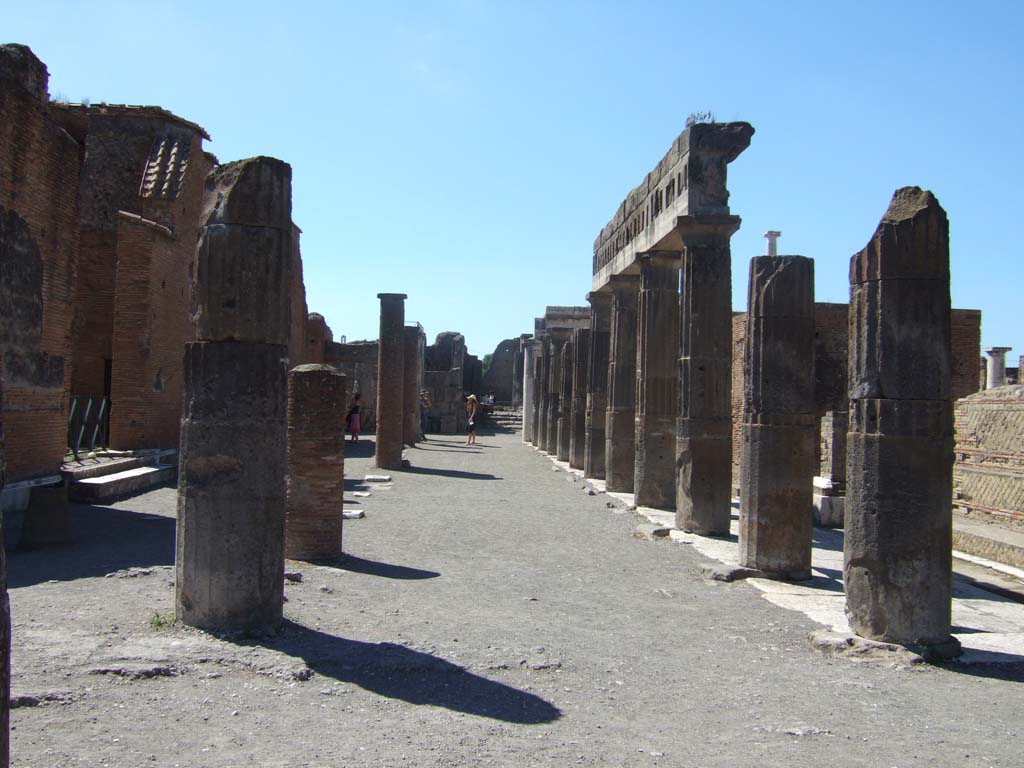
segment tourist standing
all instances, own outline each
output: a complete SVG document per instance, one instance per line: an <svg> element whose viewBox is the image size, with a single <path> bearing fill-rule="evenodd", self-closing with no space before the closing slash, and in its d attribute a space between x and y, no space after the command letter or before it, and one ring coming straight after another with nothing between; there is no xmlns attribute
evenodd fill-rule
<svg viewBox="0 0 1024 768"><path fill-rule="evenodd" d="M421 439L425 441L428 440L426 436L428 423L428 410L432 405L430 400L428 391L424 389L420 394L420 425Z"/></svg>
<svg viewBox="0 0 1024 768"><path fill-rule="evenodd" d="M466 407L468 420L467 427L467 440L466 445L471 445L475 444L476 434L476 421L479 405L478 400L474 393L468 397Z"/></svg>
<svg viewBox="0 0 1024 768"><path fill-rule="evenodd" d="M346 417L346 425L351 436L351 442L358 442L359 437L361 430L361 406L360 401L361 395L357 393L354 395L352 404Z"/></svg>

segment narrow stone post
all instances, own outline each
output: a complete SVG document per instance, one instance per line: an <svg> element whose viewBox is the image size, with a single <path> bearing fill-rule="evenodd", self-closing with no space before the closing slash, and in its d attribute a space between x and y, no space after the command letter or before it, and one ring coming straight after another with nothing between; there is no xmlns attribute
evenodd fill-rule
<svg viewBox="0 0 1024 768"><path fill-rule="evenodd" d="M558 411L556 457L559 461L569 461L571 434L571 410L573 395L573 376L574 346L571 338L563 344L560 361L559 402Z"/></svg>
<svg viewBox="0 0 1024 768"><path fill-rule="evenodd" d="M676 525L682 530L703 535L728 535L730 531L732 451L731 420L731 267L730 238L740 225L740 217L727 215L677 217L677 229L684 247L681 269L679 392L680 401L677 428L677 462Z"/></svg>
<svg viewBox="0 0 1024 768"><path fill-rule="evenodd" d="M585 478L605 479L605 439L610 342L611 293L589 292L586 297L591 306L590 350L585 421L585 438L583 467Z"/></svg>
<svg viewBox="0 0 1024 768"><path fill-rule="evenodd" d="M586 430L587 388L589 377L590 329L578 329L573 332L573 348L574 352L572 386L572 399L570 413L569 463L572 468L582 469L584 465Z"/></svg>
<svg viewBox="0 0 1024 768"><path fill-rule="evenodd" d="M986 390L1005 385L1006 381L1005 366L1005 354L1013 348L1009 347L993 347L985 350L985 354L988 355L986 377Z"/></svg>
<svg viewBox="0 0 1024 768"><path fill-rule="evenodd" d="M536 390L535 383L539 342L535 339L530 339L524 343L523 380L523 442L533 443L536 409Z"/></svg>
<svg viewBox="0 0 1024 768"><path fill-rule="evenodd" d="M344 439L347 398L346 376L329 365L309 364L293 368L288 375L287 497L285 529L285 555L289 558L304 560L334 559L342 555L342 534L344 475Z"/></svg>
<svg viewBox="0 0 1024 768"><path fill-rule="evenodd" d="M403 327L403 444L412 446L417 443L419 435L420 386L422 381L423 361L423 330L418 324Z"/></svg>
<svg viewBox="0 0 1024 768"><path fill-rule="evenodd" d="M678 410L679 271L680 255L675 252L650 252L640 256L641 273L637 315L637 340L634 493L636 505L669 510L675 510L676 481L675 473L676 445L675 428Z"/></svg>
<svg viewBox="0 0 1024 768"><path fill-rule="evenodd" d="M764 256L751 259L744 359L745 374L743 403L739 564L786 579L801 580L811 578L812 522L812 481L816 471L816 418L814 396L814 260L799 256Z"/></svg>
<svg viewBox="0 0 1024 768"><path fill-rule="evenodd" d="M261 631L279 626L282 620L286 478L287 345L290 337L290 280L292 240L290 166L278 160L262 157L220 165L207 176L204 221L197 249L191 302L198 341L186 344L184 367L184 402L180 446L176 556L176 615L185 624L205 629Z"/></svg>
<svg viewBox="0 0 1024 768"><path fill-rule="evenodd" d="M403 443L404 359L404 303L407 294L380 293L380 320L378 362L378 381L377 394L375 463L379 469L401 469Z"/></svg>
<svg viewBox="0 0 1024 768"><path fill-rule="evenodd" d="M844 553L844 578L847 616L855 633L870 639L919 647L928 658L946 658L959 654L959 643L951 634L953 424L951 394L949 248L947 216L933 195L914 186L897 190L870 243L850 260L851 287L849 356L850 422L847 445L847 504Z"/></svg>
<svg viewBox="0 0 1024 768"><path fill-rule="evenodd" d="M635 401L637 345L637 307L639 275L619 275L611 276L609 280L613 296L608 377L608 407L606 413L606 441L605 464L607 490L628 493L633 491L635 464Z"/></svg>

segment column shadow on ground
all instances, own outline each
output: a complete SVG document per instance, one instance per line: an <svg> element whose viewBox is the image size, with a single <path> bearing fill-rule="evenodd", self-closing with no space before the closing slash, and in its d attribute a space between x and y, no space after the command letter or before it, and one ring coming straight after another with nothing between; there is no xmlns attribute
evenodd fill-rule
<svg viewBox="0 0 1024 768"><path fill-rule="evenodd" d="M364 438L357 442L353 442L347 438L344 444L344 456L347 458L365 458L373 456L375 452L375 440Z"/></svg>
<svg viewBox="0 0 1024 768"><path fill-rule="evenodd" d="M562 717L561 711L549 702L535 695L480 676L436 656L391 643L368 643L331 635L286 620L280 633L270 638L240 641L241 645L257 645L302 659L315 673L346 683L351 683L379 695L417 705L433 706L516 724L535 724L550 723Z"/></svg>
<svg viewBox="0 0 1024 768"><path fill-rule="evenodd" d="M466 471L412 466L401 470L402 472L407 473L442 476L460 479L479 480L499 480L504 478L491 474Z"/></svg>
<svg viewBox="0 0 1024 768"><path fill-rule="evenodd" d="M400 580L419 580L439 577L441 573L434 571L370 560L353 555L346 554L336 560L319 564L351 572Z"/></svg>

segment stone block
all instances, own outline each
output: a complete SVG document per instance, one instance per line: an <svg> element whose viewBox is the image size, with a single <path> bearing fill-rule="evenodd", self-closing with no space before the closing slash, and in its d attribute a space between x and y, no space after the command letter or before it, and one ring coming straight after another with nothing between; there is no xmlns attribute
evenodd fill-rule
<svg viewBox="0 0 1024 768"><path fill-rule="evenodd" d="M726 536L730 534L731 508L731 424L729 420L709 420L705 421L679 418L676 443L677 463L676 519L678 528L684 531L709 536Z"/></svg>
<svg viewBox="0 0 1024 768"><path fill-rule="evenodd" d="M291 165L275 158L261 156L223 164L215 167L207 176L203 210L200 221L206 226L217 225L234 225L276 228L290 232L292 227L291 216Z"/></svg>

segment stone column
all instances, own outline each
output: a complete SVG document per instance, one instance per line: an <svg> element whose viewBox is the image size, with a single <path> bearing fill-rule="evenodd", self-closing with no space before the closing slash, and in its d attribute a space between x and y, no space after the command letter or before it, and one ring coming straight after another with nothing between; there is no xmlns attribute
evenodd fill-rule
<svg viewBox="0 0 1024 768"><path fill-rule="evenodd" d="M416 444L419 434L420 386L422 379L423 359L422 355L423 349L421 344L422 328L418 324L403 327L403 420L402 431L404 444L411 446Z"/></svg>
<svg viewBox="0 0 1024 768"><path fill-rule="evenodd" d="M677 426L677 462L676 525L682 530L704 535L728 535L730 531L732 451L731 420L731 267L730 238L740 225L740 217L725 216L686 216L677 218L677 229L684 247L681 266L679 393L679 416Z"/></svg>
<svg viewBox="0 0 1024 768"><path fill-rule="evenodd" d="M551 332L549 352L547 391L548 397L547 403L546 422L543 450L552 455L557 455L558 447L558 419L561 403L562 350L567 340L567 333L560 332Z"/></svg>
<svg viewBox="0 0 1024 768"><path fill-rule="evenodd" d="M560 363L559 400L558 411L556 457L559 461L568 461L570 457L571 429L571 411L573 395L573 364L575 356L573 342L568 339L562 348Z"/></svg>
<svg viewBox="0 0 1024 768"><path fill-rule="evenodd" d="M586 297L591 306L591 319L589 365L585 422L585 438L583 467L585 478L605 479L605 439L609 357L611 305L612 298L610 293L589 292Z"/></svg>
<svg viewBox="0 0 1024 768"><path fill-rule="evenodd" d="M635 464L635 401L637 345L637 303L639 284L639 275L613 275L609 281L613 294L608 375L608 405L606 413L606 440L605 465L607 490L628 493L633 491Z"/></svg>
<svg viewBox="0 0 1024 768"><path fill-rule="evenodd" d="M985 350L985 353L988 357L987 363L986 386L986 390L1005 385L1006 381L1005 366L1005 354L1013 348L1009 347L993 347Z"/></svg>
<svg viewBox="0 0 1024 768"><path fill-rule="evenodd" d="M551 339L545 336L541 341L537 369L537 392L538 392L535 417L534 444L539 450L545 450L547 439L547 414L550 397L548 389L548 380L550 373L550 355Z"/></svg>
<svg viewBox="0 0 1024 768"><path fill-rule="evenodd" d="M309 364L293 368L288 375L287 496L285 530L285 555L289 558L304 560L326 560L338 558L342 553L342 524L344 477L344 436L347 399L346 377L336 369L327 365Z"/></svg>
<svg viewBox="0 0 1024 768"><path fill-rule="evenodd" d="M844 577L847 615L854 632L870 639L919 647L928 658L944 658L959 654L959 644L951 635L951 577L953 427L951 393L949 260L948 219L932 193L913 187L899 188L869 244L852 258L849 349L850 423L847 445L847 502L844 555Z"/></svg>
<svg viewBox="0 0 1024 768"><path fill-rule="evenodd" d="M571 425L569 447L569 463L572 468L583 469L585 458L586 421L587 405L587 387L589 379L590 329L576 329L573 335L573 344L574 356L573 363L572 398L570 419Z"/></svg>
<svg viewBox="0 0 1024 768"><path fill-rule="evenodd" d="M523 392L526 340L520 337L517 348L514 353L513 364L512 389L512 398L510 403L513 408L518 407L522 407L523 401Z"/></svg>
<svg viewBox="0 0 1024 768"><path fill-rule="evenodd" d="M404 303L407 294L382 293L377 295L381 302L379 340L375 462L377 467L384 469L401 469L403 442L404 361Z"/></svg>
<svg viewBox="0 0 1024 768"><path fill-rule="evenodd" d="M197 341L186 344L184 366L184 401L180 443L176 556L176 615L185 624L205 629L261 631L279 626L282 620L286 475L287 346L290 338L291 224L291 167L277 159L262 157L220 165L207 176L204 219L196 255L191 299Z"/></svg>
<svg viewBox="0 0 1024 768"><path fill-rule="evenodd" d="M0 768L9 768L10 740L9 725L10 703L10 666L11 632L9 598L7 586L6 561L2 523L0 526ZM6 474L5 445L3 422L3 395L4 383L2 366L0 366L0 491L4 489Z"/></svg>
<svg viewBox="0 0 1024 768"><path fill-rule="evenodd" d="M641 272L637 316L637 341L634 494L636 505L675 510L676 480L675 476L676 442L675 428L678 410L679 270L680 258L677 252L653 252L640 255Z"/></svg>
<svg viewBox="0 0 1024 768"><path fill-rule="evenodd" d="M524 343L523 376L522 390L523 394L523 442L532 443L534 438L536 399L535 381L537 362L537 349L539 342L533 338Z"/></svg>
<svg viewBox="0 0 1024 768"><path fill-rule="evenodd" d="M816 417L814 397L814 260L798 256L764 256L751 259L746 335L745 339L739 543L739 565L786 579L801 580L811 577L812 523L812 481L816 472Z"/></svg>

